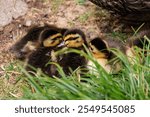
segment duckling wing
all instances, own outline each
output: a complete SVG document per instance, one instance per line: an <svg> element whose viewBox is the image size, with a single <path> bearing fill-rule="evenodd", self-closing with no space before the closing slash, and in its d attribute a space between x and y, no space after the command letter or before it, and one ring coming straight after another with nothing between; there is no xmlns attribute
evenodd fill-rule
<svg viewBox="0 0 150 117"><path fill-rule="evenodd" d="M31 53L33 54L30 54L29 58L28 56L28 64L34 67L35 68L41 68L41 70L45 72L44 70L46 69L46 65L50 59L50 57L46 54L50 51L49 48L39 48L35 51Z"/></svg>
<svg viewBox="0 0 150 117"><path fill-rule="evenodd" d="M71 74L70 73L70 69L74 71L76 69L79 67L82 67L86 65L86 61L85 57L78 55L80 54L74 53L67 53L69 54L65 54L61 57L63 58L59 61L60 66L62 66L64 71L66 74L67 75Z"/></svg>

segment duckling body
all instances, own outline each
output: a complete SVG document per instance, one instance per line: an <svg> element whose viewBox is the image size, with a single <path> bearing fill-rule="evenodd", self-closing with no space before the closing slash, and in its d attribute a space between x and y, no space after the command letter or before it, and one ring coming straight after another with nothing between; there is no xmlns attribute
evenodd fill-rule
<svg viewBox="0 0 150 117"><path fill-rule="evenodd" d="M28 71L34 71L33 67L34 67L36 71L37 68L39 68L43 71L42 72L48 75L52 75L50 73L50 65L48 63L50 60L49 51L52 49L48 48L38 48L38 49L30 54L26 59L26 64L27 62L26 69Z"/></svg>
<svg viewBox="0 0 150 117"><path fill-rule="evenodd" d="M85 57L82 56L76 53L70 52L72 53L65 54L61 56L62 58L62 59L58 61L60 62L58 62L61 67L62 67L64 72L66 75L70 75L72 71L77 70L75 69L85 67L86 63L86 61Z"/></svg>

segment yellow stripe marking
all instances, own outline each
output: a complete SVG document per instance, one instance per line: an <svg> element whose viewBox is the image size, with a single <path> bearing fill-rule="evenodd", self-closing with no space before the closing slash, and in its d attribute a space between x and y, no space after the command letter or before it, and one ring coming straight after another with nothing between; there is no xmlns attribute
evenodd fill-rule
<svg viewBox="0 0 150 117"><path fill-rule="evenodd" d="M51 37L47 39L51 39L49 40L62 36L62 34L61 33L57 33L57 34L50 36Z"/></svg>

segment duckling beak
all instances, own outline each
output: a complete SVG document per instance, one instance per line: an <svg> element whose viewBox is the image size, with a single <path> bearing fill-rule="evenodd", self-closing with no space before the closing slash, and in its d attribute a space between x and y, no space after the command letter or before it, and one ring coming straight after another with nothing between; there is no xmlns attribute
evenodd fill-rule
<svg viewBox="0 0 150 117"><path fill-rule="evenodd" d="M59 47L63 47L65 44L65 42L63 41L57 46Z"/></svg>

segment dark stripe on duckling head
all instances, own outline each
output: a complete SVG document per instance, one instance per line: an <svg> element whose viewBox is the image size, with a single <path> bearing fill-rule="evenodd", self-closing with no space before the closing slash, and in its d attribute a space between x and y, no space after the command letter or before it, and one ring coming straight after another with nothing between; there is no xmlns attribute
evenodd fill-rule
<svg viewBox="0 0 150 117"><path fill-rule="evenodd" d="M61 27L60 32L63 36L68 29L66 28L62 28Z"/></svg>
<svg viewBox="0 0 150 117"><path fill-rule="evenodd" d="M64 41L68 41L75 40L81 37L79 34L71 34L67 35L64 39Z"/></svg>

